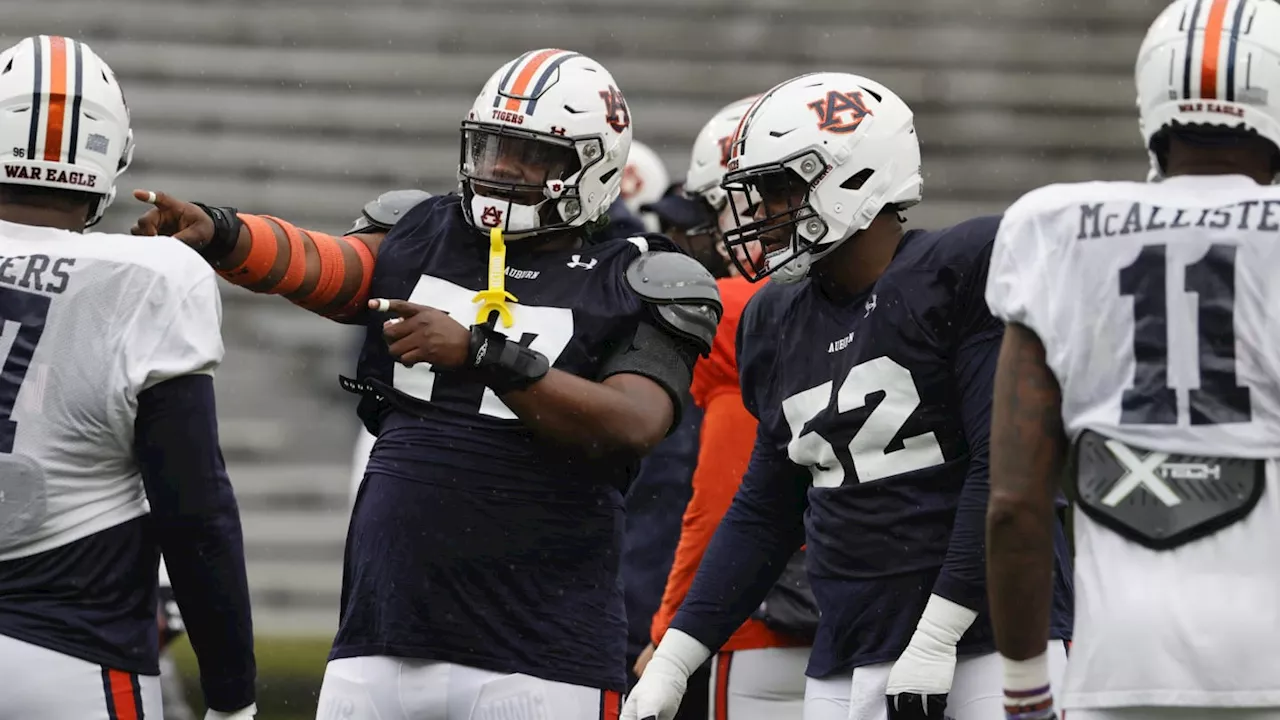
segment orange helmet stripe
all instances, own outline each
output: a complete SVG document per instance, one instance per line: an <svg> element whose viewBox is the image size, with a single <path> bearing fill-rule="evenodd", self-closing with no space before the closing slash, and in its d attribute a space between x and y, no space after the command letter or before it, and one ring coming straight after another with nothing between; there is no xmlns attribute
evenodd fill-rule
<svg viewBox="0 0 1280 720"><path fill-rule="evenodd" d="M1201 66L1200 95L1201 99L1217 99L1218 92L1217 83L1222 36L1227 8L1230 0L1213 0L1208 16L1204 33L1204 46Z"/></svg>
<svg viewBox="0 0 1280 720"><path fill-rule="evenodd" d="M547 49L533 55L518 72L512 85L505 93L508 97L505 107L507 111L518 111L523 97L529 90L529 86L540 67L553 57L566 51L555 49Z"/></svg>
<svg viewBox="0 0 1280 720"><path fill-rule="evenodd" d="M44 161L60 161L62 153L63 128L66 108L67 90L67 49L68 41L64 37L52 36L48 38L50 52L50 64L48 102L46 121L46 135L43 156Z"/></svg>

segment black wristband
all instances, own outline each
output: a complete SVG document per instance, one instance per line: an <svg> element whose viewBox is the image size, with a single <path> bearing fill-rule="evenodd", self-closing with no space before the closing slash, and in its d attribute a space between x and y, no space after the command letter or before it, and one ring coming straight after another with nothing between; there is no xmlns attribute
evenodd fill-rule
<svg viewBox="0 0 1280 720"><path fill-rule="evenodd" d="M211 207L198 202L192 202L201 209L212 219L214 226L214 232L211 240L203 246L195 250L210 263L216 263L224 259L234 251L243 223L238 216L238 211L231 207Z"/></svg>
<svg viewBox="0 0 1280 720"><path fill-rule="evenodd" d="M545 355L513 341L487 323L472 325L469 356L471 366L479 370L484 383L499 395L515 390L525 389L542 378L550 370L550 363Z"/></svg>

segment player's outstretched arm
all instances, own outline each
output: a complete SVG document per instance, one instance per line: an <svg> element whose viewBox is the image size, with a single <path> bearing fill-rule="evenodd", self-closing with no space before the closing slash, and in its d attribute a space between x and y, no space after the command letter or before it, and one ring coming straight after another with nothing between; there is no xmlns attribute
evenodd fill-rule
<svg viewBox="0 0 1280 720"><path fill-rule="evenodd" d="M1004 335L995 381L991 432L992 446L990 478L991 486L986 525L988 590L992 621L998 649L1005 659L1006 707L1021 717L1049 716L1052 711L1046 655L1050 623L1054 563L1053 538L1056 523L1054 505L1057 483L1064 466L1067 444L1061 417L1061 391L1053 373L1046 363L1044 346L1033 330L1010 322Z"/></svg>
<svg viewBox="0 0 1280 720"><path fill-rule="evenodd" d="M693 584L623 708L622 719L633 720L654 717L664 720L671 718L679 707L689 676L732 635L760 604L780 576L788 560L804 542L803 514L807 505L808 478L806 472L776 453L777 441L761 429L744 479L703 557Z"/></svg>
<svg viewBox="0 0 1280 720"><path fill-rule="evenodd" d="M239 213L233 208L211 207L180 200L161 192L135 190L134 198L154 205L138 219L131 231L136 235L171 235L197 250L224 279L257 293L281 295L296 305L320 315L341 322L351 321L363 313L378 248L390 226L371 221L343 236L302 229L275 217ZM425 193L410 194L418 201L426 197ZM370 205L376 207L381 198Z"/></svg>
<svg viewBox="0 0 1280 720"><path fill-rule="evenodd" d="M212 377L206 374L191 374L167 380L140 392L135 430L135 450L151 509L151 517L166 563L172 589L199 663L204 700L210 709L225 712L239 711L254 704L256 667L241 527L236 500L224 468L218 441Z"/></svg>

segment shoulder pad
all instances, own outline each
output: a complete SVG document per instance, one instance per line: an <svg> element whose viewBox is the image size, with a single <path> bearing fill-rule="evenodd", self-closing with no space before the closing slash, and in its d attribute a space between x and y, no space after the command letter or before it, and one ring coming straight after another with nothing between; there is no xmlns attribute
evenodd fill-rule
<svg viewBox="0 0 1280 720"><path fill-rule="evenodd" d="M353 234L374 231L388 231L410 210L432 196L428 192L415 189L388 191L364 206L361 215L346 234Z"/></svg>
<svg viewBox="0 0 1280 720"><path fill-rule="evenodd" d="M695 343L703 356L709 355L723 309L716 281L707 269L691 257L675 252L644 252L629 264L625 274L629 286L647 303L654 306L656 317L663 328Z"/></svg>

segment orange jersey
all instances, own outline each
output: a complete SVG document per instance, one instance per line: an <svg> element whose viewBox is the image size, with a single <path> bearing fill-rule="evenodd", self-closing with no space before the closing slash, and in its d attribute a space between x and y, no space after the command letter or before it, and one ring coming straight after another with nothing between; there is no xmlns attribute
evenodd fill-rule
<svg viewBox="0 0 1280 720"><path fill-rule="evenodd" d="M695 367L691 391L693 399L704 411L701 431L699 456L692 481L693 492L683 517L681 535L660 607L651 622L651 639L657 645L691 586L698 567L718 525L729 507L747 468L755 438L757 422L743 405L736 362L736 336L740 317L747 302L759 286L737 277L717 280L724 310L709 357L699 360ZM802 641L774 632L757 620L748 619L720 649L730 651L805 645Z"/></svg>

